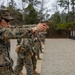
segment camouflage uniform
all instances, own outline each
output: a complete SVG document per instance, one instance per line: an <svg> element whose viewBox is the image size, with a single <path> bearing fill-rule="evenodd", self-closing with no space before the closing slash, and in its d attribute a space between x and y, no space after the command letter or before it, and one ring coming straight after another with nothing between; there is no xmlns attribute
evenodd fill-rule
<svg viewBox="0 0 75 75"><path fill-rule="evenodd" d="M39 31L38 37L40 44L40 52L43 53L42 49L42 45L41 41L42 43L42 38L40 33Z"/></svg>
<svg viewBox="0 0 75 75"><path fill-rule="evenodd" d="M13 70L12 70L12 62L10 57L10 49L9 50L7 44L8 44L8 41L9 39L28 38L31 37L31 36L33 33L32 29L25 29L25 28L12 28L12 29L11 28L2 28L2 27L0 27L0 75L16 75L13 73ZM11 17L5 9L4 11L0 11L0 23L2 19L6 20L7 21L14 18ZM28 62L24 61L23 62L26 62L27 64L26 67L29 68L29 67L27 67L28 65L31 65L32 63L30 63L31 62L31 60L28 60ZM30 59L30 57L28 56L27 60L29 58ZM28 54L26 53L26 54ZM5 12L6 11L6 12ZM9 44L10 45L10 44ZM10 47L10 46L9 46ZM29 49L28 50L29 50ZM20 54L19 54L20 55ZM25 58L26 59L26 58ZM22 64L23 65L23 64ZM30 70L31 71L31 70Z"/></svg>
<svg viewBox="0 0 75 75"><path fill-rule="evenodd" d="M6 66L11 66L11 63L9 54L9 50L7 50L7 46L6 48L5 44L7 41L7 39L12 39L19 38L23 38L21 37L27 38L31 36L32 34L32 30L30 29L28 30L24 28L17 28L19 29L13 28L13 30L12 30L9 28L0 28L0 37L1 35L0 40L0 60L1 58L0 63L0 69L2 65L3 67ZM4 71L0 70L1 71L0 74L1 75L3 74L4 75L8 75L8 74L4 74L4 73L8 72L9 74L9 75L14 75L9 73L10 71L11 73L11 70L5 70L7 71L2 70ZM29 63L30 66L32 63Z"/></svg>
<svg viewBox="0 0 75 75"><path fill-rule="evenodd" d="M37 60L36 56L36 52L34 48L34 43L35 45L34 41L34 37L35 38L33 33L32 37L31 41L32 39L32 45L31 45L33 48L33 52L32 59L33 69L33 73L36 69Z"/></svg>
<svg viewBox="0 0 75 75"><path fill-rule="evenodd" d="M32 58L33 70L33 74L36 69L37 61L36 56L37 55L33 54Z"/></svg>
<svg viewBox="0 0 75 75"><path fill-rule="evenodd" d="M45 44L45 32L40 32L39 35L42 43Z"/></svg>
<svg viewBox="0 0 75 75"><path fill-rule="evenodd" d="M40 56L39 54L40 52L41 47L40 49L41 46L41 42L38 34L35 34L34 38L35 36L34 41L34 49L36 52L37 57L39 60Z"/></svg>
<svg viewBox="0 0 75 75"><path fill-rule="evenodd" d="M31 38L18 39L17 41L19 45L21 43L21 48L18 53L17 64L16 64L14 71L16 73L16 75L19 75L19 74L22 71L24 64L27 72L27 75L33 75L33 64L32 64L32 60L31 57L32 57L32 48L31 47L32 47L31 44L33 44ZM25 50L22 50L23 47ZM21 42L22 42L22 43ZM25 51L26 50L26 51Z"/></svg>
<svg viewBox="0 0 75 75"><path fill-rule="evenodd" d="M33 48L34 47L34 34L31 36L31 38L27 38L27 39L17 39L17 45L20 45L21 44L23 48L27 49L28 51L23 53L21 50L18 54L18 58L17 58L17 65L16 65L14 70L17 75L22 71L23 67L25 65L25 66L28 65L26 68L27 71L27 75L33 75L34 72L36 68L37 59L36 59L36 53L35 53L35 50ZM28 54L27 52L31 52ZM24 53L27 55L24 55ZM25 58L22 60L22 58ZM27 57L28 59L26 59ZM30 65L28 65L29 63ZM32 56L31 53L32 53ZM21 42L21 41L23 41ZM22 43L22 42L24 42ZM22 52L22 53L21 53Z"/></svg>
<svg viewBox="0 0 75 75"><path fill-rule="evenodd" d="M22 38L18 38L20 39L17 39L17 45L20 45Z"/></svg>

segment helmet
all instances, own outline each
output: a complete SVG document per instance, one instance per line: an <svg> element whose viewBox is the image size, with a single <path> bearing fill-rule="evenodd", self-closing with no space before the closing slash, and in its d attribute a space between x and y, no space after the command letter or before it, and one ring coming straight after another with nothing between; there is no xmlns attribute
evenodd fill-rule
<svg viewBox="0 0 75 75"><path fill-rule="evenodd" d="M0 11L0 20L3 18L9 20L13 20L14 19L11 15L10 17L9 11L5 8L1 8Z"/></svg>

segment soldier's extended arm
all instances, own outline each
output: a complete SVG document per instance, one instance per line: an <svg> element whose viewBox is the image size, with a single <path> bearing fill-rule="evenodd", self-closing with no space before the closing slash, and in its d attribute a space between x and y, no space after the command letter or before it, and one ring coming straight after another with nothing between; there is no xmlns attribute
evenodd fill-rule
<svg viewBox="0 0 75 75"><path fill-rule="evenodd" d="M13 39L22 38L26 38L30 37L33 33L34 32L30 29L20 28L12 28L14 29L6 28L4 28L0 29L1 33L2 31L2 35L1 38L2 36L4 40L5 38L8 39Z"/></svg>
<svg viewBox="0 0 75 75"><path fill-rule="evenodd" d="M23 38L27 38L31 36L36 30L40 31L44 31L42 30L47 29L47 25L45 25L40 23L35 27L30 29L22 28L16 28L10 29L12 28L0 28L0 36L1 34L0 38L5 39L10 39Z"/></svg>

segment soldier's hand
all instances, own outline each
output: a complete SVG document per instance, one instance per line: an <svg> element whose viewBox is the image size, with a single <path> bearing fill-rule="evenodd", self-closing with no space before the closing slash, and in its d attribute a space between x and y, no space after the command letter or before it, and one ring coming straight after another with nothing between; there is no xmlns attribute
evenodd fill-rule
<svg viewBox="0 0 75 75"><path fill-rule="evenodd" d="M47 29L48 29L48 27L46 23L40 23L35 27L31 29L35 32L36 30L39 31L43 31Z"/></svg>
<svg viewBox="0 0 75 75"><path fill-rule="evenodd" d="M43 30L47 29L47 27L46 23L39 23L36 27L38 31L45 31Z"/></svg>
<svg viewBox="0 0 75 75"><path fill-rule="evenodd" d="M46 23L42 23L42 25L46 27L44 30L48 29L49 27Z"/></svg>

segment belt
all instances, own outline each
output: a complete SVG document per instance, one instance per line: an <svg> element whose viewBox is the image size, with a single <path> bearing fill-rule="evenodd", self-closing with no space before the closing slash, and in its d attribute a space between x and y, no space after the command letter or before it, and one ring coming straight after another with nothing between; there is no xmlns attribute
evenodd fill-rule
<svg viewBox="0 0 75 75"><path fill-rule="evenodd" d="M0 67L0 72L1 72L5 71L10 70L10 66L3 66L5 67Z"/></svg>

